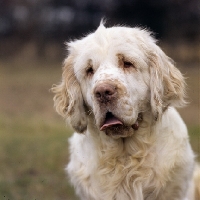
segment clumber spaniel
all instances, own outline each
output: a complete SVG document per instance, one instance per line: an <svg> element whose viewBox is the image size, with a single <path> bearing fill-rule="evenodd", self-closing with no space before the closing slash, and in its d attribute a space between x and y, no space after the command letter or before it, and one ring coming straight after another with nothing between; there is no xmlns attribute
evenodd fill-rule
<svg viewBox="0 0 200 200"><path fill-rule="evenodd" d="M61 83L53 86L52 90L55 94L54 100L56 111L66 119L76 132L70 139L70 161L66 169L79 197L84 200L195 200L195 184L193 180L194 155L188 140L187 128L174 107L184 106L185 87L184 78L173 62L156 44L154 39L148 31L137 28L118 27L106 28L102 22L97 30L82 39L68 43L69 54L64 63ZM196 177L200 177L198 170ZM196 182L200 180L196 178Z"/></svg>

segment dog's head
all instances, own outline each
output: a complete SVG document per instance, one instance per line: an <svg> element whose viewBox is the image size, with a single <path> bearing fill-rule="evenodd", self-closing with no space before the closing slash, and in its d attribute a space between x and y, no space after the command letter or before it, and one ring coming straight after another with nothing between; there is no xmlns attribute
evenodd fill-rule
<svg viewBox="0 0 200 200"><path fill-rule="evenodd" d="M137 128L138 123L143 112L150 111L155 120L159 120L163 112L169 105L174 106L180 106L184 104L184 79L178 69L174 67L172 60L166 56L160 48L156 44L154 39L148 31L137 28L116 27L106 28L101 24L99 28L95 32L80 40L68 43L68 48L69 54L64 63L62 78L60 85L55 85L52 89L55 94L54 102L57 112L67 119L69 123L77 132L82 133L87 129L88 117L91 112L94 117L94 122L99 130L103 131L108 135L118 138L132 135Z"/></svg>

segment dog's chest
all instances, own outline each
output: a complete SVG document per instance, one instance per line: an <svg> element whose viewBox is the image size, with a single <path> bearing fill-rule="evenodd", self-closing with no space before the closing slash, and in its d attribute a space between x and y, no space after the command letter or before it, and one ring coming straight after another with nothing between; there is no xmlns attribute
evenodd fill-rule
<svg viewBox="0 0 200 200"><path fill-rule="evenodd" d="M112 199L140 199L139 197L140 195L145 200L145 196L149 196L149 195L153 196L153 192L155 189L155 185L159 185L156 182L156 173L151 165L152 162L148 162L148 165L145 160L141 158L135 158L129 155L116 158L111 158L105 162L105 160L99 163L97 170L94 176L98 186L101 188L103 194L108 194L104 196Z"/></svg>
<svg viewBox="0 0 200 200"><path fill-rule="evenodd" d="M80 148L80 145L73 149L70 162L67 169L72 181L75 186L79 185L80 196L84 194L84 195L88 195L86 199L97 200L95 197L103 197L98 200L111 199L119 200L124 199L129 200L135 199L139 200L151 196L150 200L151 199L157 199L154 198L157 191L161 187L161 183L157 181L159 180L156 165L155 152L150 151L147 153L146 149L148 148L147 146L142 149L131 154L130 152L124 150L124 146L120 142L110 143L106 146L95 146L94 143L88 143L82 141L78 141L85 145ZM88 153L88 149L92 149L94 150L89 152ZM85 194L88 190L89 194ZM87 148L84 148L86 144ZM90 148L88 147L90 144Z"/></svg>

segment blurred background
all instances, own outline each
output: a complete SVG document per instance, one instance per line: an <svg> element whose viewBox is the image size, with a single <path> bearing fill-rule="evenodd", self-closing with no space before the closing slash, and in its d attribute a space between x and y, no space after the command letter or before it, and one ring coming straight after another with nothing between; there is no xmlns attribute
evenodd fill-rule
<svg viewBox="0 0 200 200"><path fill-rule="evenodd" d="M197 155L199 161L200 149L200 31L200 0L194 0L95 0L0 0L0 164L0 199L21 200L76 200L73 189L69 184L64 169L68 159L67 139L72 133L63 120L54 112L52 100L53 96L49 90L53 84L60 82L62 62L66 55L64 42L72 39L79 38L96 29L103 17L107 19L107 26L117 25L138 26L147 28L155 33L155 37L159 40L159 44L166 53L175 61L177 66L187 79L188 106L179 110L188 127L192 146Z"/></svg>

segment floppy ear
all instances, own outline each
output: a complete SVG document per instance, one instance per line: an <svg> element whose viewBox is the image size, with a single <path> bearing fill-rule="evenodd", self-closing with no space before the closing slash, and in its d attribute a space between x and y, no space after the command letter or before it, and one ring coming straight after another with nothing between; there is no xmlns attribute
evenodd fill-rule
<svg viewBox="0 0 200 200"><path fill-rule="evenodd" d="M175 67L173 61L168 57L165 54L158 46L156 46L156 50L152 53L151 54L149 58L150 60L150 77L151 103L152 111L155 118L155 120L157 120L162 112L169 106L179 107L184 105L186 103L184 99L185 97L185 81L183 76L179 70Z"/></svg>
<svg viewBox="0 0 200 200"><path fill-rule="evenodd" d="M54 100L54 105L57 112L66 119L67 119L67 121L78 133L82 133L86 130L87 126L87 120L85 112L83 99L81 91L80 86L75 76L73 66L73 60L72 56L70 56L65 60L64 64L61 83L58 85L54 85L52 88L52 92L55 93Z"/></svg>

